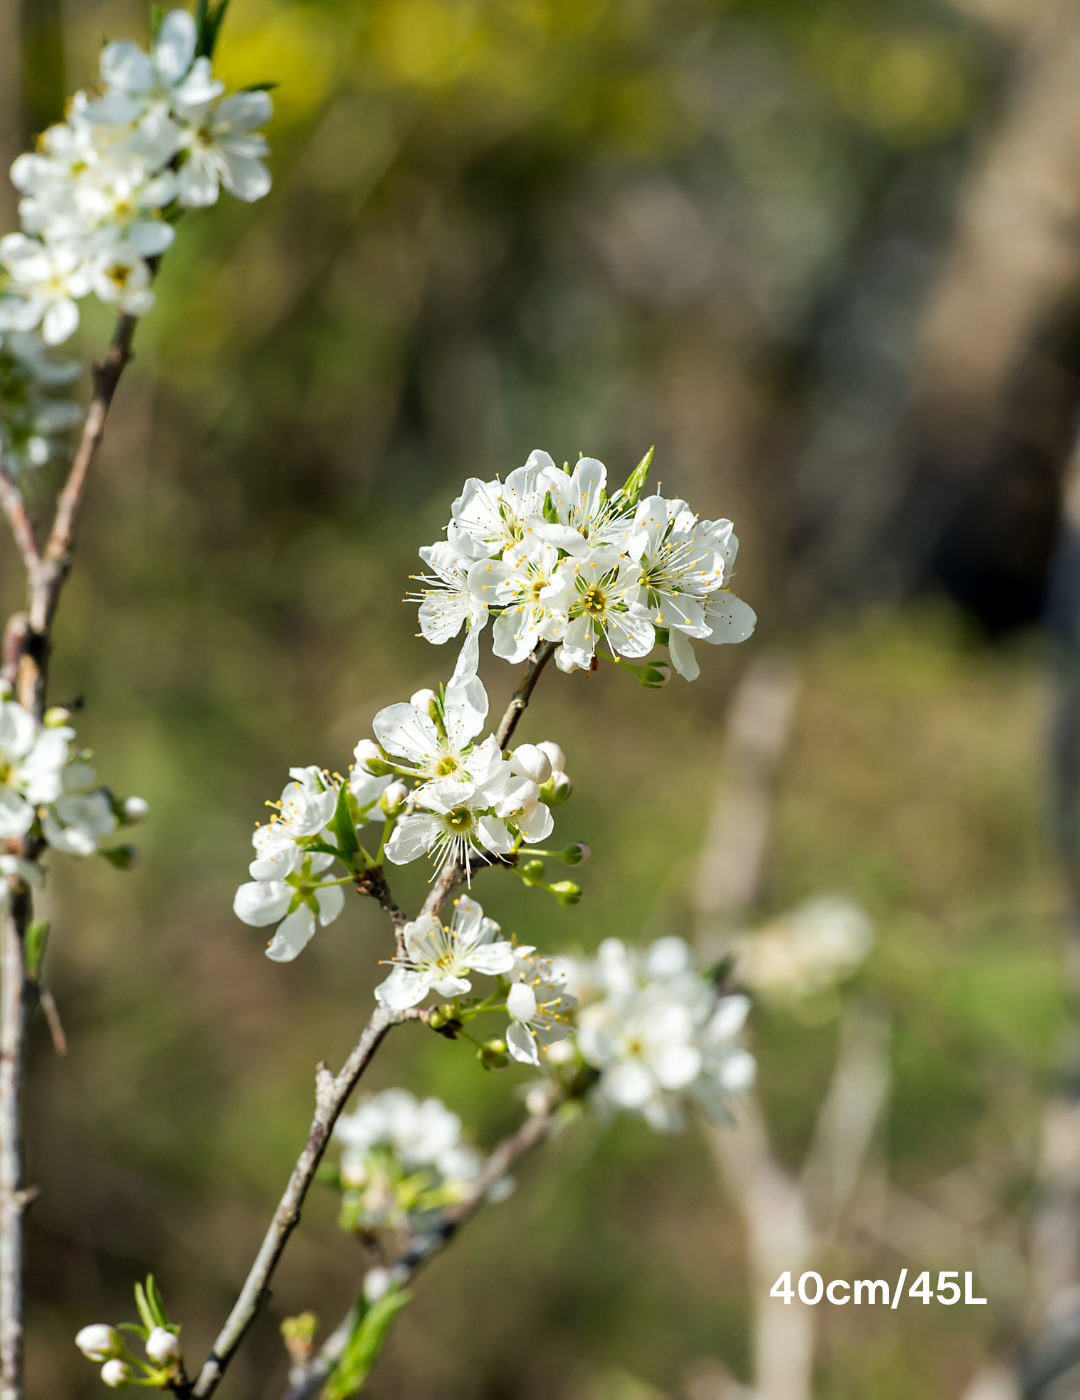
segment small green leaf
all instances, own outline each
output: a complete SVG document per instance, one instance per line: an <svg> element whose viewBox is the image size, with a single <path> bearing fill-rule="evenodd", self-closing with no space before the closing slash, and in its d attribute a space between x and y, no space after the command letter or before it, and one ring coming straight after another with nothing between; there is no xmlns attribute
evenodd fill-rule
<svg viewBox="0 0 1080 1400"><path fill-rule="evenodd" d="M141 1283L136 1283L134 1287L135 1300L139 1314L145 1327L150 1331L157 1325L156 1319L150 1307L147 1296Z"/></svg>
<svg viewBox="0 0 1080 1400"><path fill-rule="evenodd" d="M142 1326L130 1323L121 1323L117 1325L119 1330L133 1333L146 1341L149 1335L148 1329Z"/></svg>
<svg viewBox="0 0 1080 1400"><path fill-rule="evenodd" d="M158 1326L168 1329L168 1319L164 1304L164 1301L153 1275L148 1275L146 1285L148 1301L152 1310Z"/></svg>
<svg viewBox="0 0 1080 1400"><path fill-rule="evenodd" d="M411 1298L411 1293L392 1287L373 1304L369 1304L362 1298L358 1300L356 1321L341 1357L323 1393L323 1400L346 1400L360 1390L387 1341L391 1327L397 1315Z"/></svg>
<svg viewBox="0 0 1080 1400"><path fill-rule="evenodd" d="M238 91L245 92L269 92L279 87L281 83L274 81L267 81L244 86Z"/></svg>
<svg viewBox="0 0 1080 1400"><path fill-rule="evenodd" d="M311 841L305 842L302 848L305 852L318 852L331 855L336 858L340 859L344 859L343 852L336 847L322 840Z"/></svg>
<svg viewBox="0 0 1080 1400"><path fill-rule="evenodd" d="M27 927L24 937L24 954L26 971L29 977L35 979L39 976L45 953L51 924L46 920L33 920Z"/></svg>
<svg viewBox="0 0 1080 1400"><path fill-rule="evenodd" d="M349 791L347 783L343 782L339 790L335 811L330 825L337 838L340 850L347 864L351 864L359 846L354 819L349 803Z"/></svg>
<svg viewBox="0 0 1080 1400"><path fill-rule="evenodd" d="M622 488L613 498L613 503L622 509L634 509L640 500L647 480L655 449L651 447L641 461L630 475Z"/></svg>

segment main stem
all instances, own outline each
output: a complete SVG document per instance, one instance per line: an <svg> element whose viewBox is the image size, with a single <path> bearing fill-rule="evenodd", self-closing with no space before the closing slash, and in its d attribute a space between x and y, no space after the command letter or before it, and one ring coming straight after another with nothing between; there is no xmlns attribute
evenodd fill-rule
<svg viewBox="0 0 1080 1400"><path fill-rule="evenodd" d="M24 1187L20 1115L25 1059L26 1035L33 998L25 968L24 937L30 914L30 894L22 882L10 895L9 906L0 919L0 1137L0 1400L20 1400L23 1392L23 1243L25 1207L33 1194Z"/></svg>
<svg viewBox="0 0 1080 1400"><path fill-rule="evenodd" d="M70 568L80 505L118 383L130 356L136 318L120 315L103 363L94 367L94 391L68 476L57 500L53 524L43 550L39 548L18 486L4 477L0 494L0 507L7 516L27 572L27 610L11 616L4 631L0 670L21 704L40 721L45 713L47 677L53 619ZM0 1400L23 1400L24 1286L24 1212L35 1191L23 1184L22 1094L27 1034L35 993L25 968L24 939L32 908L30 892L25 883L12 877L9 882L9 905L0 928L0 1232ZM36 862L40 853L40 844L26 837L14 853Z"/></svg>

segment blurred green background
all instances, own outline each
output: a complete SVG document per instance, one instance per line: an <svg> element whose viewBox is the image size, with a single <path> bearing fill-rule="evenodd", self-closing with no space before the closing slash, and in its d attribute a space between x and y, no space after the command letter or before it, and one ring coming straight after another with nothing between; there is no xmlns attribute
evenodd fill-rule
<svg viewBox="0 0 1080 1400"><path fill-rule="evenodd" d="M692 930L688 891L720 774L725 705L744 666L767 650L795 658L803 684L774 799L761 918L825 890L850 894L871 912L878 938L859 991L892 1017L892 1086L865 1188L906 1204L899 1235L866 1205L817 1267L834 1276L894 1277L902 1266L977 1270L987 1309L821 1310L815 1394L824 1400L958 1397L988 1357L1007 1354L1031 1318L1023 1232L1034 1199L1040 1127L1069 1029L1062 890L1045 825L1046 655L1038 630L1077 398L1074 250L1059 250L1080 191L1079 126L1060 67L1077 54L1076 18L1030 0L510 0L233 0L217 66L231 84L276 80L272 195L184 221L109 425L56 635L53 701L86 697L78 725L108 782L151 801L140 869L122 876L101 862L58 865L46 899L55 930L48 967L72 1048L60 1061L37 1026L28 1094L30 1179L42 1187L30 1218L30 1392L90 1396L101 1383L70 1341L80 1324L129 1316L132 1281L154 1269L193 1358L208 1346L243 1277L308 1125L316 1061L340 1064L364 1019L389 940L375 912L358 901L291 966L272 965L229 906L248 863L250 830L294 763L344 768L376 709L446 676L452 658L415 638L415 612L400 603L420 545L437 538L464 477L512 471L532 449L598 455L620 479L655 442L657 479L706 517L731 516L742 541L735 587L762 619L745 647L708 649L700 682L649 694L623 675L546 675L521 732L561 742L577 789L558 829L594 848L575 910L491 874L477 894L503 926L550 950ZM449 1400L734 1400L751 1364L744 1229L697 1131L667 1140L628 1120L607 1131L584 1125L521 1170L519 1187L430 1269L370 1384L373 1395ZM0 128L13 155L94 75L101 39L147 35L145 8L121 0L3 0L9 45ZM223 1396L276 1396L285 1381L279 1319L307 1307L333 1325L364 1268L359 1246L336 1231L333 1193L318 1187ZM792 1165L804 1154L835 1052L836 1018L757 1010L751 1027L777 1153ZM467 1049L407 1028L392 1036L370 1080L440 1094L488 1144L515 1122L523 1074L484 1075ZM88 358L104 343L109 320L90 311L78 344ZM494 709L516 682L508 666L484 659ZM422 897L416 868L394 879L407 908ZM20 579L5 548L3 597L17 607ZM986 218L988 179L1013 220ZM951 1241L949 1258L918 1257L933 1239Z"/></svg>

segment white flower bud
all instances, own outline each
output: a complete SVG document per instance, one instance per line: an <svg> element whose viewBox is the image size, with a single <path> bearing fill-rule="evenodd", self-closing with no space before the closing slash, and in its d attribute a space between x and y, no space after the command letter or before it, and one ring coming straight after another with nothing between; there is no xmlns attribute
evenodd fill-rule
<svg viewBox="0 0 1080 1400"><path fill-rule="evenodd" d="M556 650L554 654L554 659L558 668L565 673L571 673L577 669L581 669L566 650L564 646L560 645Z"/></svg>
<svg viewBox="0 0 1080 1400"><path fill-rule="evenodd" d="M565 754L559 745L552 741L543 741L535 746L545 753L549 760L552 772L560 773L565 771Z"/></svg>
<svg viewBox="0 0 1080 1400"><path fill-rule="evenodd" d="M436 698L435 692L430 689L421 689L414 693L410 698L410 703L424 712L428 714L430 705Z"/></svg>
<svg viewBox="0 0 1080 1400"><path fill-rule="evenodd" d="M44 726L48 728L62 727L68 724L71 718L70 711L63 707L58 706L49 708L45 713L43 719Z"/></svg>
<svg viewBox="0 0 1080 1400"><path fill-rule="evenodd" d="M515 749L511 758L511 771L516 775L529 778L538 785L545 783L551 775L552 767L549 757L539 746L531 744L522 744Z"/></svg>
<svg viewBox="0 0 1080 1400"><path fill-rule="evenodd" d="M101 1378L104 1383L111 1388L126 1388L133 1382L133 1373L130 1366L122 1360L112 1359L105 1363L101 1371Z"/></svg>
<svg viewBox="0 0 1080 1400"><path fill-rule="evenodd" d="M541 790L541 800L549 807L557 806L566 801L572 793L572 783L565 773L557 770L543 786Z"/></svg>
<svg viewBox="0 0 1080 1400"><path fill-rule="evenodd" d="M179 1337L168 1329L161 1327L155 1327L151 1332L145 1344L145 1349L148 1357L159 1365L163 1365L176 1359L180 1356L180 1344Z"/></svg>
<svg viewBox="0 0 1080 1400"><path fill-rule="evenodd" d="M354 757L356 765L361 771L374 776L384 776L392 771L391 765L387 762L379 745L371 740L360 740L354 750Z"/></svg>
<svg viewBox="0 0 1080 1400"><path fill-rule="evenodd" d="M130 796L124 800L122 808L125 821L129 824L133 824L143 821L149 816L150 808L146 800L137 796Z"/></svg>
<svg viewBox="0 0 1080 1400"><path fill-rule="evenodd" d="M386 1294L391 1285L403 1283L407 1275L405 1270L399 1265L391 1268L376 1267L369 1270L364 1278L363 1285L364 1296L369 1303L375 1302Z"/></svg>
<svg viewBox="0 0 1080 1400"><path fill-rule="evenodd" d="M389 817L397 816L404 807L409 795L409 790L402 781L395 781L388 786L380 797L379 804L382 811Z"/></svg>
<svg viewBox="0 0 1080 1400"><path fill-rule="evenodd" d="M76 1335L75 1344L86 1357L93 1361L105 1361L123 1349L123 1340L114 1328L105 1324L92 1324L81 1329Z"/></svg>

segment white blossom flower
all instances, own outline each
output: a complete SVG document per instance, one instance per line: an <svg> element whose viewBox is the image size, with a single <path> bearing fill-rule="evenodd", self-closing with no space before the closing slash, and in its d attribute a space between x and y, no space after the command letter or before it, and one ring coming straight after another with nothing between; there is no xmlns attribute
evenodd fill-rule
<svg viewBox="0 0 1080 1400"><path fill-rule="evenodd" d="M240 886L234 899L233 908L238 917L251 926L264 927L277 922L278 926L265 954L273 961L286 962L294 960L313 937L317 925L324 927L336 919L344 906L344 895L340 884L323 884L316 878L333 864L333 856L323 853L305 854L301 850L293 857L294 867L283 879L258 879Z"/></svg>
<svg viewBox="0 0 1080 1400"><path fill-rule="evenodd" d="M524 661L539 640L560 640L565 633L568 620L567 608L568 592L555 577L560 558L557 547L538 538L528 524L525 539L507 549L502 560L480 561L469 572L470 587L490 605L496 605L502 610L493 625L493 650L496 655L515 663Z"/></svg>
<svg viewBox="0 0 1080 1400"><path fill-rule="evenodd" d="M89 293L91 282L90 273L79 253L67 245L53 246L20 233L12 233L0 239L0 262L10 278L10 289L0 300L0 329L27 331L40 325L44 341L50 345L58 344L69 338L79 324L77 300Z"/></svg>
<svg viewBox="0 0 1080 1400"><path fill-rule="evenodd" d="M454 503L447 533L449 545L459 557L475 561L493 556L523 541L532 526L542 522L547 487L541 481L541 472L557 469L547 452L534 451L524 466L510 473L505 482L498 479L486 482L473 478L467 479L462 493Z"/></svg>
<svg viewBox="0 0 1080 1400"><path fill-rule="evenodd" d="M252 839L258 855L249 868L254 880L282 879L293 871L300 857L298 842L302 839L319 835L333 816L337 801L337 787L325 772L313 765L306 767L294 767L289 770L292 780L285 788L268 825L257 827Z"/></svg>
<svg viewBox="0 0 1080 1400"><path fill-rule="evenodd" d="M73 426L82 416L79 407L70 401L49 397L48 390L70 384L82 374L82 366L72 361L54 361L47 356L42 340L34 333L9 331L0 335L0 460L9 475L16 476L25 468L42 466L55 451L54 436Z"/></svg>
<svg viewBox="0 0 1080 1400"><path fill-rule="evenodd" d="M162 20L149 55L132 41L116 41L106 45L101 54L100 73L107 90L102 98L88 105L89 120L108 126L136 126L141 146L151 148L163 163L176 151L179 134L171 125L170 118L178 107L198 107L223 94L225 85L213 78L209 58L195 56L197 35L193 16L185 10L175 9Z"/></svg>
<svg viewBox="0 0 1080 1400"><path fill-rule="evenodd" d="M42 830L48 845L66 854L85 857L97 852L102 839L116 830L118 824L110 796L98 785L95 770L84 762L67 763L61 772L62 792L46 809L42 818Z"/></svg>
<svg viewBox="0 0 1080 1400"><path fill-rule="evenodd" d="M569 965L569 985L579 998L577 1045L583 1058L601 1074L593 1093L600 1103L639 1113L658 1131L672 1131L681 1126L687 1099L696 1100L711 1116L723 1116L731 1095L744 1091L753 1078L753 1059L734 1041L749 1009L746 997L718 997L712 987L694 971L690 949L683 940L671 937L659 940L639 953L615 939L604 940L594 961Z"/></svg>
<svg viewBox="0 0 1080 1400"><path fill-rule="evenodd" d="M655 629L647 611L637 599L638 571L636 565L609 551L582 558L571 557L563 560L556 571L556 581L562 591L562 599L570 620L555 658L561 669L587 669L591 666L597 641L606 640L613 653L629 658L645 657L655 644Z"/></svg>
<svg viewBox="0 0 1080 1400"><path fill-rule="evenodd" d="M263 91L237 93L216 102L194 106L181 103L177 111L187 124L181 140L182 150L186 153L178 174L180 203L189 208L205 207L217 202L220 186L244 202L253 202L265 196L271 188L271 176L263 161L269 153L269 144L260 130L273 116L273 105L269 94Z"/></svg>
<svg viewBox="0 0 1080 1400"><path fill-rule="evenodd" d="M486 774L498 759L489 746L474 749L473 741L482 728L488 711L488 698L481 682L475 676L464 685L447 688L441 707L432 692L419 692L408 701L392 705L381 710L373 720L373 730L383 749L416 776L430 781L465 774L471 777Z"/></svg>
<svg viewBox="0 0 1080 1400"><path fill-rule="evenodd" d="M69 727L42 728L30 712L14 700L2 700L0 704L0 838L21 837L27 833L35 820L36 809L59 798L63 790L62 771L68 759L69 741L75 733Z"/></svg>
<svg viewBox="0 0 1080 1400"><path fill-rule="evenodd" d="M394 960L393 971L376 990L376 998L391 1010L398 1011L418 1004L433 991L446 999L472 991L471 972L494 976L512 971L515 963L515 950L510 942L495 938L501 930L499 925L484 915L480 905L465 895L454 900L454 912L449 927L444 926L437 915L423 915L403 928L406 957Z"/></svg>
<svg viewBox="0 0 1080 1400"><path fill-rule="evenodd" d="M419 550L421 558L434 572L429 575L415 575L413 579L429 586L409 595L410 600L420 602L419 615L421 635L432 644L441 645L459 635L463 626L467 629L464 644L451 684L460 684L476 674L479 652L479 634L487 624L488 606L474 591L469 580L470 561L446 542L439 542Z"/></svg>
<svg viewBox="0 0 1080 1400"><path fill-rule="evenodd" d="M572 473L560 470L549 458L538 480L550 501L558 522L544 522L536 527L540 536L576 558L587 558L594 550L616 547L617 551L624 550L629 533L630 517L616 511L606 495L607 472L605 465L596 459L583 457L576 464Z"/></svg>
<svg viewBox="0 0 1080 1400"><path fill-rule="evenodd" d="M640 567L641 600L658 626L679 629L691 636L703 637L710 631L704 619L705 599L723 585L729 543L733 538L731 521L698 521L684 501L651 496L638 503L627 551Z"/></svg>
<svg viewBox="0 0 1080 1400"><path fill-rule="evenodd" d="M508 994L507 1010L511 1020L506 1037L509 1054L519 1062L540 1065L539 1052L555 1042L565 1040L572 1031L571 1013L577 1001L566 989L567 973L561 962L551 958L536 956L533 949L518 949L513 982Z"/></svg>
<svg viewBox="0 0 1080 1400"><path fill-rule="evenodd" d="M710 631L701 639L712 645L743 642L753 633L756 622L756 614L744 601L727 592L717 592L711 595L706 606L704 620ZM689 636L683 631L672 629L669 639L669 651L676 670L687 680L695 680L701 672Z"/></svg>
<svg viewBox="0 0 1080 1400"><path fill-rule="evenodd" d="M152 308L155 298L151 287L152 279L150 269L144 258L132 248L118 245L94 258L89 264L92 289L102 301L129 315L143 315Z"/></svg>
<svg viewBox="0 0 1080 1400"><path fill-rule="evenodd" d="M388 1089L360 1103L353 1113L339 1118L333 1136L342 1144L341 1179L346 1190L342 1222L351 1228L388 1225L425 1214L458 1199L483 1166L479 1153L462 1141L462 1120L435 1097L421 1102L405 1089Z"/></svg>
<svg viewBox="0 0 1080 1400"><path fill-rule="evenodd" d="M97 1362L105 1361L124 1349L123 1339L114 1328L105 1324L91 1324L81 1329L76 1335L75 1344L89 1360Z"/></svg>

